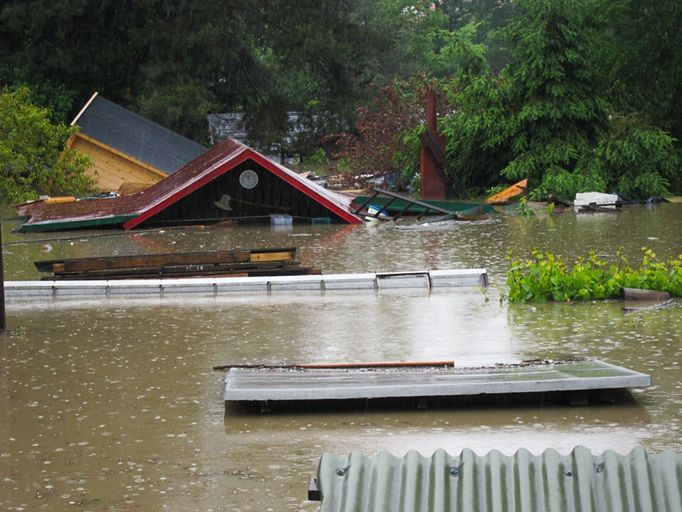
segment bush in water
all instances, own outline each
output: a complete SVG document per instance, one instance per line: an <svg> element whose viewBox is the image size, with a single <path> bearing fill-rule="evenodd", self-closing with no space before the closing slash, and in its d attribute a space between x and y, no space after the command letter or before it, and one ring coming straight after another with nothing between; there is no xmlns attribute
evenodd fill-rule
<svg viewBox="0 0 682 512"><path fill-rule="evenodd" d="M618 251L615 263L610 263L597 257L593 250L587 257L579 257L570 269L560 257L548 251L533 250L530 259L522 260L508 257L510 267L507 273L508 300L513 303L607 299L620 297L622 287L664 291L674 296L682 296L682 254L665 262L658 260L655 253L649 248L643 248L642 263L638 269L632 268L624 256Z"/></svg>

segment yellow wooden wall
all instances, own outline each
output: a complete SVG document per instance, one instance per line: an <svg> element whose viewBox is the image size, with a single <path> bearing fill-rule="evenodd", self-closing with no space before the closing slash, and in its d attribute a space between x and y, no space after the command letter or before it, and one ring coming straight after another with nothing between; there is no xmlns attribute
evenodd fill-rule
<svg viewBox="0 0 682 512"><path fill-rule="evenodd" d="M92 164L88 174L94 178L98 191L119 191L123 185L124 190L132 191L141 190L154 184L166 177L166 173L133 157L104 144L82 133L76 133L70 137L67 146L90 157Z"/></svg>

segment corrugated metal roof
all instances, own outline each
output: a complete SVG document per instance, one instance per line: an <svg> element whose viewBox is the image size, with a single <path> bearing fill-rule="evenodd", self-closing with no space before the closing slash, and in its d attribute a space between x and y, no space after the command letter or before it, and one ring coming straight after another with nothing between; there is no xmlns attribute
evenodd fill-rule
<svg viewBox="0 0 682 512"><path fill-rule="evenodd" d="M639 446L624 456L609 450L596 457L585 447L577 447L568 455L564 456L551 449L537 456L524 449L509 457L495 450L481 456L466 448L457 458L440 449L428 458L413 451L400 458L383 451L374 458L353 451L348 457L325 453L320 460L317 482L322 501L321 512L453 512L503 511L524 512L617 512L621 511L656 512L678 512L682 510L682 455L671 452L652 454Z"/></svg>
<svg viewBox="0 0 682 512"><path fill-rule="evenodd" d="M125 229L133 228L174 203L242 163L250 159L322 205L335 215L349 223L359 223L363 221L351 212L352 198L329 190L268 159L254 150L236 141L229 139L212 147L171 175L154 185L139 193L114 198L90 200L59 204L37 203L23 206L18 215L31 215L25 226L34 226L41 223L59 223L63 230L66 222L79 223L101 219L117 219L124 216L136 215L124 224Z"/></svg>
<svg viewBox="0 0 682 512"><path fill-rule="evenodd" d="M205 151L205 147L110 101L95 93L72 123L78 125L81 132L105 144L167 173L172 173Z"/></svg>

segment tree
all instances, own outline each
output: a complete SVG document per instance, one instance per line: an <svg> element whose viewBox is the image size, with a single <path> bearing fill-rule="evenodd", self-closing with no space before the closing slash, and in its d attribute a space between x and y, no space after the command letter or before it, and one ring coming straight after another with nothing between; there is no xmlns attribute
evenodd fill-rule
<svg viewBox="0 0 682 512"><path fill-rule="evenodd" d="M501 169L509 159L510 150L506 144L510 136L511 127L508 109L509 81L492 75L485 57L485 46L474 42L478 25L468 25L451 35L449 44L443 49L460 63L460 67L451 79L444 86L449 102L452 107L449 113L440 120L440 129L447 139L446 153L466 188L478 190L495 185L499 182Z"/></svg>
<svg viewBox="0 0 682 512"><path fill-rule="evenodd" d="M242 0L233 3L220 0L140 0L132 3L109 0L8 0L0 4L0 81L7 85L28 85L40 106L49 107L58 120L67 121L96 90L109 99L196 140L204 141L207 131L205 115L209 112L242 111L275 126L282 123L281 112L296 111L330 112L346 126L352 124L356 108L371 96L370 83L388 83L394 76L407 76L422 67L429 42L426 35L431 28L441 26L445 17L426 0L382 0L371 3L360 0Z"/></svg>
<svg viewBox="0 0 682 512"><path fill-rule="evenodd" d="M28 89L21 88L15 91L3 89L0 93L0 204L7 204L31 199L40 194L57 195L86 193L91 191L93 185L92 180L85 174L90 162L86 157L69 150L63 151L65 141L70 132L69 128L63 124L55 124L50 121L49 112L31 104L28 99L30 94Z"/></svg>
<svg viewBox="0 0 682 512"><path fill-rule="evenodd" d="M407 167L413 167L414 148L405 145L405 137L421 123L419 88L415 83L393 82L384 86L376 87L375 95L369 104L358 109L355 133L344 132L337 143L337 157L345 161L352 171L382 175L403 170Z"/></svg>
<svg viewBox="0 0 682 512"><path fill-rule="evenodd" d="M608 186L626 198L644 198L663 195L668 189L679 190L681 178L679 170L680 161L674 149L675 140L666 132L658 128L646 125L636 115L615 117L608 133L601 139L591 155L585 155L583 165L591 168L597 175L605 177Z"/></svg>
<svg viewBox="0 0 682 512"><path fill-rule="evenodd" d="M529 178L532 188L531 197L541 199L554 195L569 200L582 191L614 191L632 199L662 194L670 184L675 184L679 164L670 135L644 121L641 115L622 116L614 104L609 103L603 75L598 72L598 65L604 52L596 48L596 32L587 14L592 12L595 4L592 0L519 0L517 12L504 31L510 42L513 60L496 78L479 65L473 74L463 67L448 85L455 111L442 122L450 141L448 148L450 157L468 182L486 185L500 176L512 181Z"/></svg>
<svg viewBox="0 0 682 512"><path fill-rule="evenodd" d="M527 178L534 184L539 195L555 192L557 180L572 178L573 185L560 192L572 196L581 188L600 188L605 185L591 170L577 165L580 160L596 143L607 127L609 112L607 103L601 96L590 60L592 48L587 22L582 17L581 2L572 0L524 0L520 2L521 10L506 29L512 46L513 61L506 70L510 83L510 108L513 114L513 124L510 135L511 160L501 171L502 175L512 180Z"/></svg>
<svg viewBox="0 0 682 512"><path fill-rule="evenodd" d="M139 37L146 27L148 5L152 1L129 2L82 0L7 0L0 8L0 52L3 64L12 71L18 82L29 86L33 95L41 87L67 90L73 92L75 97L83 101L97 91L115 101L120 101L132 87L140 62L144 57L143 40ZM66 121L70 107L59 121ZM53 106L44 101L41 106Z"/></svg>
<svg viewBox="0 0 682 512"><path fill-rule="evenodd" d="M621 0L617 2L602 0L596 2L602 21L600 45L604 48L603 61L604 80L609 86L610 99L619 111L627 113L639 112L639 117L646 117L646 122L670 132L677 140L678 149L682 140L682 112L679 106L682 102L682 32L679 28L682 24L682 4L677 0Z"/></svg>

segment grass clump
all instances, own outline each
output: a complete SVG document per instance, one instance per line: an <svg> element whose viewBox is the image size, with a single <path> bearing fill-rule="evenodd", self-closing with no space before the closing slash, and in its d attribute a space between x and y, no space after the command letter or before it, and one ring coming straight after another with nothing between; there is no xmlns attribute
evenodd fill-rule
<svg viewBox="0 0 682 512"><path fill-rule="evenodd" d="M616 261L611 263L601 259L592 251L585 257L579 257L571 267L565 264L561 257L546 251L533 250L530 259L524 260L508 258L510 265L507 275L508 292L507 297L511 303L522 303L555 301L560 302L619 298L622 287L664 291L674 296L682 296L682 254L667 261L659 261L653 250L644 247L641 265L637 268L632 268L619 250L616 255Z"/></svg>

